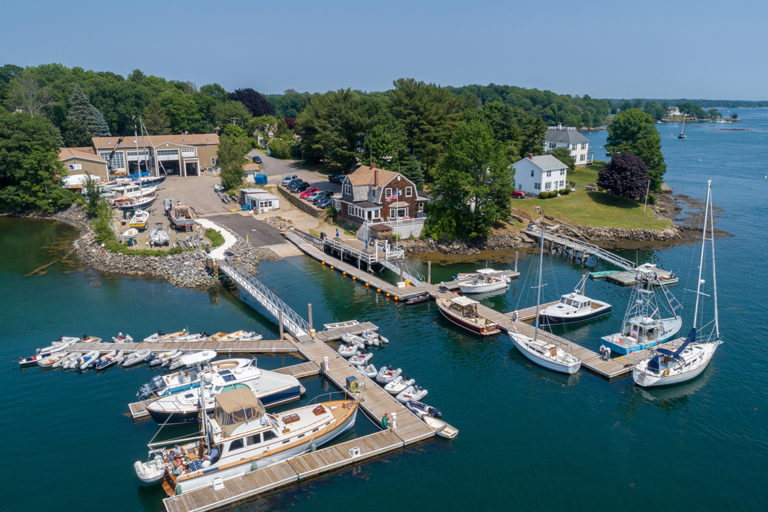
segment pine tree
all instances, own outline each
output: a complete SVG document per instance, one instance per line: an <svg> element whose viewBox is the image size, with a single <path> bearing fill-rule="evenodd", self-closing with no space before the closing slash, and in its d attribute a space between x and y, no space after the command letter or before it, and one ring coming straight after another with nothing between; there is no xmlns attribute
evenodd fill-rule
<svg viewBox="0 0 768 512"><path fill-rule="evenodd" d="M143 121L145 128L150 135L164 135L170 133L170 124L161 105L157 101L153 100L146 108Z"/></svg>
<svg viewBox="0 0 768 512"><path fill-rule="evenodd" d="M407 160L407 164L401 170L402 174L412 181L413 181L417 188L417 190L423 190L424 186L424 174L421 163L416 157L411 157Z"/></svg>
<svg viewBox="0 0 768 512"><path fill-rule="evenodd" d="M71 124L76 125L79 123L83 125L91 136L111 136L110 131L101 113L92 105L91 105L87 96L78 83L74 89L69 101L70 108L67 118Z"/></svg>

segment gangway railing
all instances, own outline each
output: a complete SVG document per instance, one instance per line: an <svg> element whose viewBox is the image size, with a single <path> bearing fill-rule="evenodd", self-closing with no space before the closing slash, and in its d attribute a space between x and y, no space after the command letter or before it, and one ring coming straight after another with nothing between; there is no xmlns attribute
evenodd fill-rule
<svg viewBox="0 0 768 512"><path fill-rule="evenodd" d="M591 254L602 260L610 263L626 271L634 271L635 265L630 261L611 252L590 243L574 239L564 235L558 234L548 231L544 231L544 239L565 246ZM541 236L542 231L538 226L531 224L525 229L529 234L537 238Z"/></svg>
<svg viewBox="0 0 768 512"><path fill-rule="evenodd" d="M309 323L289 306L265 285L257 279L241 269L238 269L224 262L220 262L217 267L236 283L279 321L282 312L283 326L292 334L297 337L304 336L309 334Z"/></svg>
<svg viewBox="0 0 768 512"><path fill-rule="evenodd" d="M403 262L398 263L400 264L385 260L380 260L379 263L386 268L399 276L401 271L400 265L402 265L402 272L403 278L408 280L412 285L417 286L423 284L426 280L423 275L412 269L408 268Z"/></svg>

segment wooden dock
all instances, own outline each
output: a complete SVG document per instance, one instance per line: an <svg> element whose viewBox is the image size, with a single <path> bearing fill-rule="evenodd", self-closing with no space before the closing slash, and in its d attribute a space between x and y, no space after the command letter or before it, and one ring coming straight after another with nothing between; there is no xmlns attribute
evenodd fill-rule
<svg viewBox="0 0 768 512"><path fill-rule="evenodd" d="M261 340L259 341L208 341L186 342L151 342L129 343L76 343L63 350L67 352L88 352L94 350L102 352L108 352L114 350L121 350L125 352L131 352L148 349L154 352L165 352L178 349L184 352L193 352L205 350L215 350L220 356L237 355L298 353L297 347L286 340Z"/></svg>
<svg viewBox="0 0 768 512"><path fill-rule="evenodd" d="M223 482L223 488L214 491L212 487L206 487L164 499L164 507L167 512L198 512L216 509L304 479L398 449L406 445L434 437L434 431L414 415L373 380L363 375L325 342L340 339L343 333L359 334L366 330L377 330L376 325L364 322L317 332L314 337L308 335L299 337L287 336L287 341L307 362L294 365L278 370L295 375L320 372L341 389L345 389L347 377L354 376L362 383L360 391L352 395L360 401L359 408L379 425L384 414L396 417L388 429L332 446L312 451Z"/></svg>

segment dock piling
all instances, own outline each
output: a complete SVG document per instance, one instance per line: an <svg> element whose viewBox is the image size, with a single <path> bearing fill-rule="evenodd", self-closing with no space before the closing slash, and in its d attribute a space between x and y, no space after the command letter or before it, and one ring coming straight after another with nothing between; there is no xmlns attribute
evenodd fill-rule
<svg viewBox="0 0 768 512"><path fill-rule="evenodd" d="M431 284L431 261L430 259L427 263L427 284Z"/></svg>
<svg viewBox="0 0 768 512"><path fill-rule="evenodd" d="M282 310L278 310L278 315L279 335L279 339L284 339L283 315L283 314Z"/></svg>
<svg viewBox="0 0 768 512"><path fill-rule="evenodd" d="M308 315L309 329L312 330L313 328L313 321L312 308L312 304L310 303L308 303Z"/></svg>

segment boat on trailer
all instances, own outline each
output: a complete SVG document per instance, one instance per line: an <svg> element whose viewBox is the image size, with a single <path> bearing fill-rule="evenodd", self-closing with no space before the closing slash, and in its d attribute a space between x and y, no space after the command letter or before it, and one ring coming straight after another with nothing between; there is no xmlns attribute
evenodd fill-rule
<svg viewBox="0 0 768 512"><path fill-rule="evenodd" d="M478 302L472 299L461 296L453 297L439 297L435 300L439 310L444 317L451 322L478 335L487 336L494 335L500 333L500 327L495 323L485 318L481 317L478 313Z"/></svg>
<svg viewBox="0 0 768 512"><path fill-rule="evenodd" d="M147 462L136 461L133 466L137 476L144 483L162 483L163 489L171 496L210 486L216 481L225 481L300 454L330 441L353 427L357 416L358 402L353 400L337 400L308 405L276 414L267 414L263 405L250 389L241 388L220 393L215 397L213 415L204 414L201 419L202 435L168 449L174 440L148 445L150 458Z"/></svg>

